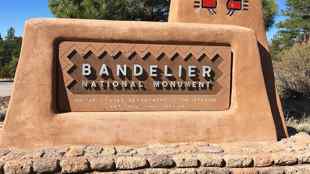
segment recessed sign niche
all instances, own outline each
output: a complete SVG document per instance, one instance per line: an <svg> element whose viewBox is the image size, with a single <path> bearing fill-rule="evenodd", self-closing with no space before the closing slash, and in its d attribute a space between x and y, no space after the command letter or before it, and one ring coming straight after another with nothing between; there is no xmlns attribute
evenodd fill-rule
<svg viewBox="0 0 310 174"><path fill-rule="evenodd" d="M158 44L124 43L84 42L63 41L59 46L59 58L61 66L61 78L66 89L70 111L164 111L199 110L225 110L229 108L230 100L231 74L231 50L229 46L194 45L172 44Z"/></svg>

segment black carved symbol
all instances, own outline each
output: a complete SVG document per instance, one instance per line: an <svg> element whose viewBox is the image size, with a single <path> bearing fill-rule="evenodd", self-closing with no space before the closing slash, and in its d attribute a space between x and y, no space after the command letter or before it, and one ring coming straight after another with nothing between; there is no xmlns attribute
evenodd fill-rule
<svg viewBox="0 0 310 174"><path fill-rule="evenodd" d="M237 11L244 10L248 10L249 3L248 0L228 0L226 5L227 7L227 15L231 16Z"/></svg>
<svg viewBox="0 0 310 174"><path fill-rule="evenodd" d="M217 4L217 0L195 0L194 3L194 8L204 8L208 9L208 10L210 14L211 15L215 15L216 13Z"/></svg>

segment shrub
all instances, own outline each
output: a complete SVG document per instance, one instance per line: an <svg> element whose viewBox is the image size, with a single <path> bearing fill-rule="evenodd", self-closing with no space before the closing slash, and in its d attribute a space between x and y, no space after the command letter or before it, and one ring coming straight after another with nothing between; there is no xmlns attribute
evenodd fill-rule
<svg viewBox="0 0 310 174"><path fill-rule="evenodd" d="M310 106L310 43L305 45L296 45L289 49L283 51L278 54L274 62L275 74L277 88L281 96L285 115L289 123L300 123L292 120L307 120L306 124L309 123L310 109L309 104Z"/></svg>
<svg viewBox="0 0 310 174"><path fill-rule="evenodd" d="M17 64L18 58L13 58L9 63L2 66L2 68L0 65L0 78L14 78Z"/></svg>
<svg viewBox="0 0 310 174"><path fill-rule="evenodd" d="M296 45L289 49L283 51L277 56L279 60L274 62L276 82L277 84L278 90L281 96L286 99L287 98L306 97L310 97L310 43L305 45Z"/></svg>

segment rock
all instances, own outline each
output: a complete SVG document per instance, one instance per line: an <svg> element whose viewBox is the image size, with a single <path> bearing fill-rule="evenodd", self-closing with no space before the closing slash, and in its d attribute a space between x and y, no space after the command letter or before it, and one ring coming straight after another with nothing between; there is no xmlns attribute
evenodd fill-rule
<svg viewBox="0 0 310 174"><path fill-rule="evenodd" d="M169 144L165 145L161 144L152 144L154 145L149 145L147 148L143 149L143 148L138 149L140 154L144 154L155 155L155 154L160 155L173 155L177 154L179 146L174 144Z"/></svg>
<svg viewBox="0 0 310 174"><path fill-rule="evenodd" d="M34 151L25 153L21 159L34 159L43 157L44 153L44 151L42 150L36 150Z"/></svg>
<svg viewBox="0 0 310 174"><path fill-rule="evenodd" d="M153 156L157 155L156 152L157 151L148 147L140 147L142 148L137 148L137 150L138 154L136 155L145 156Z"/></svg>
<svg viewBox="0 0 310 174"><path fill-rule="evenodd" d="M111 171L115 169L115 164L113 159L111 158L92 158L88 159L88 160L90 164L90 168L93 170L100 171Z"/></svg>
<svg viewBox="0 0 310 174"><path fill-rule="evenodd" d="M286 174L309 174L310 172L310 167L306 165L302 166L295 166L293 170L289 169L286 169Z"/></svg>
<svg viewBox="0 0 310 174"><path fill-rule="evenodd" d="M296 167L291 166L289 167L284 167L285 174L301 174L301 169Z"/></svg>
<svg viewBox="0 0 310 174"><path fill-rule="evenodd" d="M302 164L310 164L310 152L308 152L303 154L302 154L298 156L298 161Z"/></svg>
<svg viewBox="0 0 310 174"><path fill-rule="evenodd" d="M285 172L284 168L275 167L271 167L269 168L262 168L258 169L258 173L261 174L285 174Z"/></svg>
<svg viewBox="0 0 310 174"><path fill-rule="evenodd" d="M214 167L215 168L211 167L213 168L201 168L197 169L197 174L231 174L231 171L228 169L224 168L220 168Z"/></svg>
<svg viewBox="0 0 310 174"><path fill-rule="evenodd" d="M196 169L184 169L178 168L180 169L175 169L170 171L169 174L197 174L197 173Z"/></svg>
<svg viewBox="0 0 310 174"><path fill-rule="evenodd" d="M148 161L149 163L151 168L170 168L175 166L175 163L172 158L169 157L165 155L156 155L154 156L153 156L149 158L148 157Z"/></svg>
<svg viewBox="0 0 310 174"><path fill-rule="evenodd" d="M197 157L200 162L202 167L221 167L225 166L225 163L224 159L220 156L216 155L204 154L198 154Z"/></svg>
<svg viewBox="0 0 310 174"><path fill-rule="evenodd" d="M274 163L275 165L284 166L293 165L298 163L298 158L291 154L286 154L280 153L282 154L274 154L273 157Z"/></svg>
<svg viewBox="0 0 310 174"><path fill-rule="evenodd" d="M145 174L145 170L135 170L131 171L124 171L112 172L112 174ZM106 172L106 174L111 174L111 172Z"/></svg>
<svg viewBox="0 0 310 174"><path fill-rule="evenodd" d="M107 147L103 148L103 149L99 156L111 156L116 155L116 149L113 147Z"/></svg>
<svg viewBox="0 0 310 174"><path fill-rule="evenodd" d="M87 146L71 146L67 152L66 151L65 157L80 157L84 155L85 151L84 151L86 147Z"/></svg>
<svg viewBox="0 0 310 174"><path fill-rule="evenodd" d="M130 147L122 146L118 146L120 147L116 147L116 154L120 156L132 156L138 153L139 152L135 149Z"/></svg>
<svg viewBox="0 0 310 174"><path fill-rule="evenodd" d="M218 145L213 145L207 144L205 145L200 145L198 148L201 153L224 153L224 149L222 148Z"/></svg>
<svg viewBox="0 0 310 174"><path fill-rule="evenodd" d="M284 149L286 149L286 145L287 146L284 140L282 139L281 141L276 144L275 143L271 143L270 145L267 146L266 144L262 149L264 154L265 153L279 153L283 152Z"/></svg>
<svg viewBox="0 0 310 174"><path fill-rule="evenodd" d="M253 164L253 159L249 157L245 156L233 155L228 155L224 157L226 163L226 167L235 168L242 168L251 167Z"/></svg>
<svg viewBox="0 0 310 174"><path fill-rule="evenodd" d="M116 160L116 169L125 170L135 169L139 169L147 167L147 162L145 158L141 157L118 157Z"/></svg>
<svg viewBox="0 0 310 174"><path fill-rule="evenodd" d="M177 149L170 147L165 147L167 148L163 148L156 150L158 149L152 151L157 151L155 153L158 155L175 155L179 153L177 150Z"/></svg>
<svg viewBox="0 0 310 174"><path fill-rule="evenodd" d="M299 132L299 133L289 138L292 139L309 139L310 137L310 135L308 133L304 132Z"/></svg>
<svg viewBox="0 0 310 174"><path fill-rule="evenodd" d="M190 155L176 155L178 156L174 156L174 158L173 158L176 164L176 167L181 168L195 168L199 166L199 162L198 159Z"/></svg>
<svg viewBox="0 0 310 174"><path fill-rule="evenodd" d="M230 172L233 174L259 174L258 170L255 168L233 168L229 170L231 171Z"/></svg>
<svg viewBox="0 0 310 174"><path fill-rule="evenodd" d="M10 161L5 164L4 167L4 173L7 174L30 174L32 171L32 161L30 160L13 160L15 161Z"/></svg>
<svg viewBox="0 0 310 174"><path fill-rule="evenodd" d="M11 152L9 149L0 149L0 158L6 155Z"/></svg>
<svg viewBox="0 0 310 174"><path fill-rule="evenodd" d="M256 155L254 158L254 167L268 167L273 165L273 161L271 156L269 155Z"/></svg>
<svg viewBox="0 0 310 174"><path fill-rule="evenodd" d="M52 158L61 159L65 154L68 149L69 148L49 148L42 150L44 151L43 158Z"/></svg>
<svg viewBox="0 0 310 174"><path fill-rule="evenodd" d="M198 153L199 151L199 149L195 146L188 143L182 143L184 144L180 144L176 149L176 152L179 154L183 154Z"/></svg>
<svg viewBox="0 0 310 174"><path fill-rule="evenodd" d="M60 160L56 159L49 158L47 159L41 158L39 159L34 159L33 162L33 171L37 173L55 173L59 171L60 170L59 161Z"/></svg>
<svg viewBox="0 0 310 174"><path fill-rule="evenodd" d="M85 155L83 156L88 157L93 157L95 158L99 156L103 150L103 147L101 146L95 145L93 146L87 146L84 151L85 153Z"/></svg>
<svg viewBox="0 0 310 174"><path fill-rule="evenodd" d="M167 169L146 169L144 173L145 174L169 174L169 170Z"/></svg>
<svg viewBox="0 0 310 174"><path fill-rule="evenodd" d="M81 157L77 158L66 158L62 160L61 159L60 165L62 169L62 173L81 173L90 171L89 163L86 158L82 158Z"/></svg>
<svg viewBox="0 0 310 174"><path fill-rule="evenodd" d="M0 159L0 160L4 161L17 160L18 160L24 157L27 153L28 152L17 150L13 150L7 154Z"/></svg>

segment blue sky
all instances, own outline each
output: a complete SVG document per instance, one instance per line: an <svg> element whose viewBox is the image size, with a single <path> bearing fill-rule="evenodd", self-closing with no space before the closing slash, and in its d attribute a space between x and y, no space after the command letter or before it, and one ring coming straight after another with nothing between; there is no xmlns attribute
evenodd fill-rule
<svg viewBox="0 0 310 174"><path fill-rule="evenodd" d="M0 5L0 32L3 37L10 26L14 27L16 30L17 35L21 35L22 33L25 20L32 18L39 17L54 17L51 13L48 8L48 0L1 0ZM285 8L285 0L277 0L278 5L280 10ZM273 27L268 33L268 38L270 39L276 32L277 31L275 27ZM284 18L280 16L277 16L276 20L280 20Z"/></svg>
<svg viewBox="0 0 310 174"><path fill-rule="evenodd" d="M276 17L276 22L280 21L284 19L286 19L282 16L281 15L281 10L284 10L286 7L285 2L287 1L283 0L276 0L278 5L279 11L278 10L278 15ZM274 25L268 32L267 35L269 40L274 36L277 31L277 29Z"/></svg>
<svg viewBox="0 0 310 174"><path fill-rule="evenodd" d="M16 30L17 35L21 35L23 30L24 22L28 19L36 17L53 17L48 8L48 0L0 0L0 32L3 37L10 26L14 27Z"/></svg>

